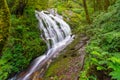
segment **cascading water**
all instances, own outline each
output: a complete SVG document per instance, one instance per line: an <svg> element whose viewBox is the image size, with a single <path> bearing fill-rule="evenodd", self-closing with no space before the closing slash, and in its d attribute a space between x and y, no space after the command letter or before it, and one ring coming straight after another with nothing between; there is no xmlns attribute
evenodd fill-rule
<svg viewBox="0 0 120 80"><path fill-rule="evenodd" d="M40 11L42 12L36 11L35 10L36 16L37 20L38 18L39 23L39 27L42 33L41 38L42 36L42 39L46 42L48 49L48 51L43 55L39 57L33 61L30 67L26 72L25 74L15 79L16 78L10 79L13 80L32 80L31 77L31 76L35 71L39 70L42 66L44 64L49 60L53 58L55 56L62 50L71 42L72 42L73 38L73 36L71 36L71 30L68 24L64 21L63 20L58 14L54 14L46 11Z"/></svg>

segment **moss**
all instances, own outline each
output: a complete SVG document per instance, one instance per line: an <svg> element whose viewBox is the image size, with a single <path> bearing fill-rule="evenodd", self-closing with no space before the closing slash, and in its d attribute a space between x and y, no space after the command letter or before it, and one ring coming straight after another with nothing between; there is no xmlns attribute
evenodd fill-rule
<svg viewBox="0 0 120 80"><path fill-rule="evenodd" d="M1 0L0 3L0 52L1 52L4 45L7 39L9 34L10 20L10 13L7 5L6 0Z"/></svg>
<svg viewBox="0 0 120 80"><path fill-rule="evenodd" d="M35 7L39 9L40 10L44 10L48 8L48 0L37 0Z"/></svg>
<svg viewBox="0 0 120 80"><path fill-rule="evenodd" d="M55 61L49 68L46 73L45 77L48 78L56 75L57 73L58 75L61 70L62 72L64 68L65 71L65 68L66 70L69 65L69 63L68 63L70 59L71 58L64 58L63 60L62 56L60 60L60 58ZM66 68L65 66L66 64ZM64 64L65 64L65 65L64 66Z"/></svg>
<svg viewBox="0 0 120 80"><path fill-rule="evenodd" d="M50 80L52 78L56 80L56 79L59 80L66 78L66 75L60 73L64 73L67 72L69 67L71 66L71 62L73 58L77 57L78 56L77 52L78 53L74 47L77 45L81 38L80 39L80 35L76 35L76 37L74 41L69 45L68 46L68 47L63 50L60 54L62 54L58 57L57 58L54 62L53 60L53 62L50 66L46 72L44 77L43 78L43 79L48 80ZM74 73L72 74L73 78L75 78L75 74Z"/></svg>

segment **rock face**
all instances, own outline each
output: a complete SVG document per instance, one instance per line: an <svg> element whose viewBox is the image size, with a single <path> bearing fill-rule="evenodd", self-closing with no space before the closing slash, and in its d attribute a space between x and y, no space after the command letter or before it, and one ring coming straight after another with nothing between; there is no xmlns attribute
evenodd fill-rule
<svg viewBox="0 0 120 80"><path fill-rule="evenodd" d="M1 52L3 47L5 42L6 42L8 36L10 24L10 14L6 0L0 0L0 54Z"/></svg>
<svg viewBox="0 0 120 80"><path fill-rule="evenodd" d="M47 69L45 76L44 74L44 79L47 80L52 80L56 79L61 80L79 80L79 74L83 67L84 63L85 53L86 55L85 50L85 45L88 43L89 39L89 38L84 35L79 36L77 37L78 41L77 42L75 41L75 45L74 43L74 42L71 44L74 44L74 45L70 45L73 46L68 49L65 49L62 53L64 54L62 55L54 62L52 64L48 70Z"/></svg>

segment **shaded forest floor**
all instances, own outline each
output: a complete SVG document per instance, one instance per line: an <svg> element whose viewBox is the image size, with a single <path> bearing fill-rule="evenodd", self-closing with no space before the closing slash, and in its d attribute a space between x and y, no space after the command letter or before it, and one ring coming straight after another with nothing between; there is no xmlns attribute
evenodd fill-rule
<svg viewBox="0 0 120 80"><path fill-rule="evenodd" d="M78 36L76 34L75 40L65 49L60 53L61 55L54 61L53 62L50 66L46 72L44 77L43 80L57 80L55 79L60 80L78 80L79 78L79 74L81 69L82 70L84 62L85 54L85 46L87 43L89 39L90 38L86 37L86 35L82 34Z"/></svg>

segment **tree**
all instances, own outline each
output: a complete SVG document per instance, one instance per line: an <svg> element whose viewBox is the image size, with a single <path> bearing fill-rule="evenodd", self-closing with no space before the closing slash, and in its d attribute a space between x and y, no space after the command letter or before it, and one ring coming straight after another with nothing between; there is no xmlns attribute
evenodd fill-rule
<svg viewBox="0 0 120 80"><path fill-rule="evenodd" d="M104 0L104 4L105 2L104 6L104 10L107 10L110 4L110 1L108 0Z"/></svg>
<svg viewBox="0 0 120 80"><path fill-rule="evenodd" d="M9 34L10 20L10 14L8 6L6 0L0 0L0 54L2 50L4 45L7 40Z"/></svg>
<svg viewBox="0 0 120 80"><path fill-rule="evenodd" d="M23 15L24 10L28 2L28 0L16 0L11 3L14 3L12 7L11 12L17 15Z"/></svg>
<svg viewBox="0 0 120 80"><path fill-rule="evenodd" d="M87 7L86 0L83 0L83 4L86 16L86 19L89 24L91 23L88 11Z"/></svg>
<svg viewBox="0 0 120 80"><path fill-rule="evenodd" d="M40 10L42 10L48 8L48 0L12 0L14 1L10 0L6 0L9 2L9 5L11 13L16 15L19 16L23 15L26 8L34 8L35 9L36 8Z"/></svg>
<svg viewBox="0 0 120 80"><path fill-rule="evenodd" d="M96 4L98 9L98 11L103 10L102 1L103 0L96 0Z"/></svg>

